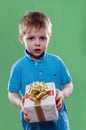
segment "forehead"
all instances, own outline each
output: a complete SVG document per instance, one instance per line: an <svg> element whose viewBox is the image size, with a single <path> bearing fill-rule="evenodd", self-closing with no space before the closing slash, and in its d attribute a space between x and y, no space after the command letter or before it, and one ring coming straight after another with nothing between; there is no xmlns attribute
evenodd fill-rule
<svg viewBox="0 0 86 130"><path fill-rule="evenodd" d="M35 27L31 28L28 28L27 30L27 34L40 34L43 35L41 34L45 35L48 34L48 29L43 28L37 29L39 28L33 28Z"/></svg>

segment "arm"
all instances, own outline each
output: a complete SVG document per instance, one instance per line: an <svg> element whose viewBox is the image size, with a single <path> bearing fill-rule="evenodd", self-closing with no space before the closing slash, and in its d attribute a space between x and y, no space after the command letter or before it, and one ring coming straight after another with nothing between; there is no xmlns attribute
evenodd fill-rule
<svg viewBox="0 0 86 130"><path fill-rule="evenodd" d="M62 106L62 102L68 97L70 96L73 90L73 85L71 81L70 83L68 83L64 85L63 86L63 90L62 91L57 89L56 90L56 105L58 110L60 110Z"/></svg>
<svg viewBox="0 0 86 130"><path fill-rule="evenodd" d="M17 93L12 92L8 92L8 97L12 104L16 106L21 109L22 107L22 100Z"/></svg>
<svg viewBox="0 0 86 130"><path fill-rule="evenodd" d="M30 120L27 113L26 109L24 107L24 99L21 99L18 94L19 93L9 92L8 93L8 97L12 104L16 106L22 110L24 114L24 118L27 122L28 121Z"/></svg>

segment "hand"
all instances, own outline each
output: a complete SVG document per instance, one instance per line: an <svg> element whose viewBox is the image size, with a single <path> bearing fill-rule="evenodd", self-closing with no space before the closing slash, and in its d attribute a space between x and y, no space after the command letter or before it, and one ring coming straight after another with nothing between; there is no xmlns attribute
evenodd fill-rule
<svg viewBox="0 0 86 130"><path fill-rule="evenodd" d="M56 89L56 104L58 111L62 108L62 104L64 99L64 96L62 91L58 89Z"/></svg>
<svg viewBox="0 0 86 130"><path fill-rule="evenodd" d="M28 115L27 111L24 107L24 101L25 99L23 97L22 102L22 110L24 115L24 119L28 122L30 121L30 119Z"/></svg>

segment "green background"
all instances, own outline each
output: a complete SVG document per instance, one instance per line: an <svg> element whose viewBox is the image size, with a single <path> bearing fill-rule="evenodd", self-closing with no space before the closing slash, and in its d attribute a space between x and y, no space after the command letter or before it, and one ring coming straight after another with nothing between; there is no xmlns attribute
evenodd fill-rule
<svg viewBox="0 0 86 130"><path fill-rule="evenodd" d="M18 24L20 20L20 19L25 12L29 10L41 11L45 13L50 19L53 25L53 30L52 37L51 41L49 45L48 52L53 53L60 56L62 58L69 69L70 72L73 80L74 88L73 94L66 100L66 103L68 108L70 124L71 130L86 130L86 100L85 102L86 94L86 1L84 0L6 0L0 0L0 130L21 130L21 128L19 116L19 109L15 107L9 102L7 92L7 86L11 67L14 62L24 55L24 46L20 44L19 40L18 39L19 32L18 31Z"/></svg>

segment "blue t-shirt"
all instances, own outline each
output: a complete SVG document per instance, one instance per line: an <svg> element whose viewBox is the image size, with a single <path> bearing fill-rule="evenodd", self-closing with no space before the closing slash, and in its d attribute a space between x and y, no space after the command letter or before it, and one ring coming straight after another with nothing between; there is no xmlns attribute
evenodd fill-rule
<svg viewBox="0 0 86 130"><path fill-rule="evenodd" d="M67 83L71 82L71 77L68 70L66 66L63 62L61 58L55 55L50 54L46 53L44 55L40 60L36 60L38 61L32 59L29 54L26 53L26 55L15 63L12 67L9 81L8 86L8 91L12 92L21 93L21 96L24 96L25 94L26 85L30 84L36 81L48 83L49 82L54 82L56 87L57 88L61 90L62 90L62 85L66 84ZM65 106L63 102L63 106L60 112L59 113L59 117L58 121L54 121L38 123L27 123L23 118L23 112L21 115L21 119L24 130L69 130L67 114L67 111Z"/></svg>

